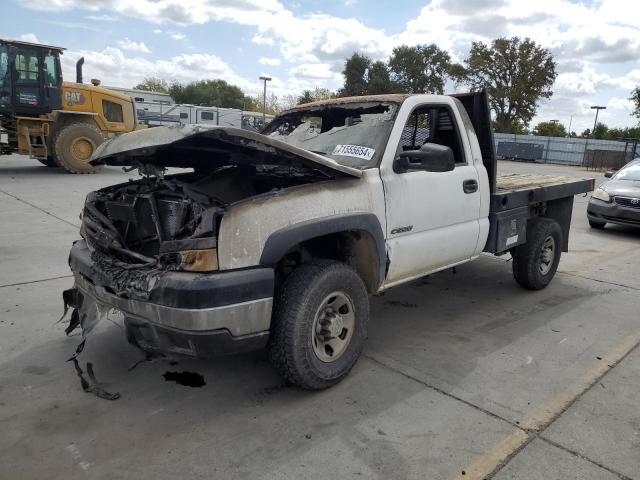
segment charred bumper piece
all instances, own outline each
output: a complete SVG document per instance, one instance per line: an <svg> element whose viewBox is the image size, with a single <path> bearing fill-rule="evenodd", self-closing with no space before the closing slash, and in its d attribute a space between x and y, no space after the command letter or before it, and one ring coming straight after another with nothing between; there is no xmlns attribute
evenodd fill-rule
<svg viewBox="0 0 640 480"><path fill-rule="evenodd" d="M86 334L100 318L113 308L123 313L128 341L147 351L179 354L203 358L219 355L262 348L267 342L271 314L274 278L273 269L261 268L220 273L161 272L149 287L147 298L113 290L113 271L106 271L93 259L85 241L81 240L75 243L70 252L69 263L75 277L75 294L66 296L73 302L70 306L80 311L79 321ZM121 282L127 273L122 273Z"/></svg>

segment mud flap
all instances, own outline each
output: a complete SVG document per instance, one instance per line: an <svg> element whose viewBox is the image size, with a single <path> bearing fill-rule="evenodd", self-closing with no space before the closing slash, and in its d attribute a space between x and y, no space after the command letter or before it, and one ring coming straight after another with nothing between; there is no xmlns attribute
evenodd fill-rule
<svg viewBox="0 0 640 480"><path fill-rule="evenodd" d="M88 393L92 393L98 397L109 400L116 400L121 397L119 393L110 393L103 389L95 376L92 363L88 362L86 368L90 382L84 377L84 373L78 361L78 357L84 349L88 334L92 331L96 324L108 315L111 308L97 301L93 297L84 295L76 288L64 290L62 295L63 299L64 309L63 314L59 321L63 321L70 307L73 309L70 320L69 325L64 329L67 336L79 326L82 328L82 340L78 345L75 352L67 361L73 362L83 390Z"/></svg>

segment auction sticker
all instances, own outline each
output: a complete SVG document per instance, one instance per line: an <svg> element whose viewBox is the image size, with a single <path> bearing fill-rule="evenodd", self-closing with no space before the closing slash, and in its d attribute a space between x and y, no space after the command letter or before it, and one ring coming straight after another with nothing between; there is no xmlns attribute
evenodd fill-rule
<svg viewBox="0 0 640 480"><path fill-rule="evenodd" d="M371 148L361 146L353 145L336 145L332 153L333 155L337 155L353 157L367 160L371 160L376 150Z"/></svg>

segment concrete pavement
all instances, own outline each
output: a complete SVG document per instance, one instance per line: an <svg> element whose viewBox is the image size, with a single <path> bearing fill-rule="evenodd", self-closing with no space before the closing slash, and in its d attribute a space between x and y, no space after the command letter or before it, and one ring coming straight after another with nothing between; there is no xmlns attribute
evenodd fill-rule
<svg viewBox="0 0 640 480"><path fill-rule="evenodd" d="M0 317L0 479L35 478L286 478L571 479L640 479L640 355L637 346L640 341L640 231L614 226L598 232L589 228L585 217L586 198L576 198L569 253L562 256L559 273L547 290L527 292L514 283L508 258L485 257L452 271L443 272L372 298L370 333L364 355L346 381L327 391L312 394L288 387L273 373L262 352L210 361L185 360L144 362L130 370L144 356L126 343L119 325L104 321L90 338L80 360L93 363L96 375L107 390L120 392L122 397L112 403L83 392L69 358L80 338L64 336L64 325L56 323L62 311L61 291L72 284L66 261L71 242L77 237L78 215L86 192L130 177L114 167L92 176L67 175L16 155L0 161ZM499 171L547 173L603 178L598 174L568 167L501 162ZM165 381L164 372L196 372L204 377L206 386L192 388Z"/></svg>

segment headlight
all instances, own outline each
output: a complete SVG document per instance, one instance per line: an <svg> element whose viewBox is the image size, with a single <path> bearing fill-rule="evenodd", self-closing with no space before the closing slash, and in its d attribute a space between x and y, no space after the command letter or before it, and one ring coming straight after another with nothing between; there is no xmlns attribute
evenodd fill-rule
<svg viewBox="0 0 640 480"><path fill-rule="evenodd" d="M598 187L592 194L592 198L593 198L606 202L611 202L611 198L609 194L602 188Z"/></svg>
<svg viewBox="0 0 640 480"><path fill-rule="evenodd" d="M218 264L217 249L204 249L202 250L187 250L178 252L180 257L180 269L186 271L199 272L218 271Z"/></svg>

